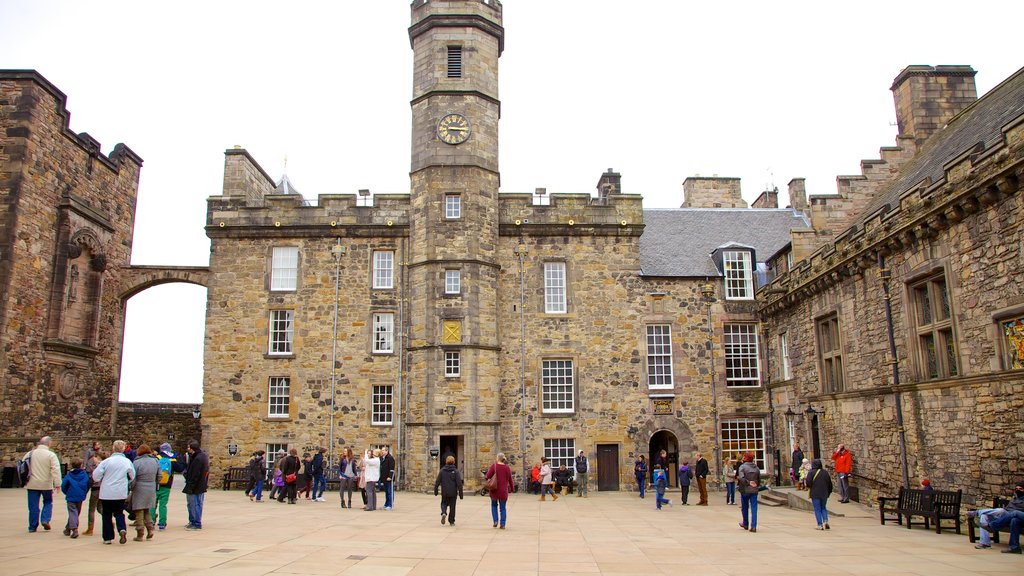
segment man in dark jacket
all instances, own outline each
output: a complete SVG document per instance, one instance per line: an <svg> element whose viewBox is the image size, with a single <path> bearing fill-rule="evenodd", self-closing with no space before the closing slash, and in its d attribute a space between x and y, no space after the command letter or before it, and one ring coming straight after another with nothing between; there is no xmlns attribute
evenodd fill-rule
<svg viewBox="0 0 1024 576"><path fill-rule="evenodd" d="M580 450L575 458L575 462L577 486L577 497L587 497L587 482L588 460L583 450Z"/></svg>
<svg viewBox="0 0 1024 576"><path fill-rule="evenodd" d="M323 494L326 487L326 482L324 464L324 455L326 448L320 447L312 459L311 464L313 479L313 485L311 497L313 501L320 502L324 502Z"/></svg>
<svg viewBox="0 0 1024 576"><path fill-rule="evenodd" d="M186 495L189 523L184 529L189 530L200 530L202 526L202 516L205 494L208 488L209 464L208 456L201 448L198 440L192 439L188 443L185 476L185 486L183 491Z"/></svg>
<svg viewBox="0 0 1024 576"><path fill-rule="evenodd" d="M998 531L1004 526L1010 524L1010 530L1009 547L1002 553L1021 554L1021 549L1019 541L1020 533L1022 526L1024 526L1024 480L1019 480L1015 486L1014 496L1010 503L1005 506L1005 514L989 523L988 527L982 526L992 532Z"/></svg>
<svg viewBox="0 0 1024 576"><path fill-rule="evenodd" d="M790 471L791 479L794 485L799 481L799 471L805 457L798 443L794 443L791 461L791 466Z"/></svg>
<svg viewBox="0 0 1024 576"><path fill-rule="evenodd" d="M567 468L565 464L561 464L559 468L553 472L553 478L555 485L554 490L556 494L561 493L562 488L566 486L567 492L572 492L572 472Z"/></svg>
<svg viewBox="0 0 1024 576"><path fill-rule="evenodd" d="M395 475L396 462L394 457L390 454L390 450L386 447L382 448L380 478L384 485L385 493L385 501L384 510L392 510L394 498L393 484Z"/></svg>
<svg viewBox="0 0 1024 576"><path fill-rule="evenodd" d="M435 481L434 493L437 497L439 486L441 490L441 523L443 526L447 518L449 525L455 525L456 505L456 494L459 499L463 499L463 477L456 467L454 456L447 456L445 464L440 471Z"/></svg>
<svg viewBox="0 0 1024 576"><path fill-rule="evenodd" d="M708 506L708 501L707 483L706 479L709 473L709 466L707 461L701 453L696 453L696 459L694 473L697 483L700 497L699 506Z"/></svg>

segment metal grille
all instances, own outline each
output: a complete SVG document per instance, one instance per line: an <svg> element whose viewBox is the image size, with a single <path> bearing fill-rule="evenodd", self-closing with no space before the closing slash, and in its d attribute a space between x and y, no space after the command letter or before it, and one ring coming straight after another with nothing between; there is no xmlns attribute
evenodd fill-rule
<svg viewBox="0 0 1024 576"><path fill-rule="evenodd" d="M463 69L462 50L462 46L447 46L447 78L461 78Z"/></svg>

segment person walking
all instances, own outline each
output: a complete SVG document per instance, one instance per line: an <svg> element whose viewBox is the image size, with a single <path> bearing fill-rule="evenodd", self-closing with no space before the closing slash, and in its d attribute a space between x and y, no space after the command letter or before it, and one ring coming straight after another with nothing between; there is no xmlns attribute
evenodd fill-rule
<svg viewBox="0 0 1024 576"><path fill-rule="evenodd" d="M791 460L790 474L793 485L796 486L799 481L799 471L805 457L798 443L794 442Z"/></svg>
<svg viewBox="0 0 1024 576"><path fill-rule="evenodd" d="M368 511L372 511L376 510L376 484L380 480L381 450L367 450L364 454L363 459L364 489L367 500L364 510Z"/></svg>
<svg viewBox="0 0 1024 576"><path fill-rule="evenodd" d="M209 464L209 457L201 448L198 440L193 439L188 442L187 453L187 460L185 474L185 485L183 492L187 495L186 500L189 522L184 529L188 530L202 530L202 517L205 494L208 488Z"/></svg>
<svg viewBox="0 0 1024 576"><path fill-rule="evenodd" d="M588 460L583 450L580 450L575 458L576 478L577 483L576 492L577 497L582 497L586 498L588 495L587 479L588 467Z"/></svg>
<svg viewBox="0 0 1024 576"><path fill-rule="evenodd" d="M457 498L463 499L463 478L456 465L454 456L448 455L445 464L438 473L434 487L434 495L438 496L439 486L441 498L441 524L445 525L446 518L449 525L455 524Z"/></svg>
<svg viewBox="0 0 1024 576"><path fill-rule="evenodd" d="M296 448L290 448L287 455L281 463L280 470L284 484L278 495L278 503L284 503L286 497L289 504L296 504L298 479L301 465Z"/></svg>
<svg viewBox="0 0 1024 576"><path fill-rule="evenodd" d="M645 496L645 491L647 475L647 463L645 455L640 455L634 464L634 470L640 498L643 499Z"/></svg>
<svg viewBox="0 0 1024 576"><path fill-rule="evenodd" d="M541 457L541 494L540 501L546 501L546 495L550 493L555 502L558 498L557 494L552 489L552 470L547 457Z"/></svg>
<svg viewBox="0 0 1024 576"><path fill-rule="evenodd" d="M747 451L742 458L743 463L739 468L737 476L741 494L741 512L742 520L740 527L752 533L756 533L757 520L758 494L760 486L760 470L753 462L753 454Z"/></svg>
<svg viewBox="0 0 1024 576"><path fill-rule="evenodd" d="M347 448L345 451L339 464L339 494L341 501L341 508L352 508L352 497L353 489L357 488L359 471L357 465L353 452L351 448ZM346 492L348 496L346 505Z"/></svg>
<svg viewBox="0 0 1024 576"><path fill-rule="evenodd" d="M726 505L735 505L735 500L737 471L731 457L726 459L725 466L724 475L723 475L726 488Z"/></svg>
<svg viewBox="0 0 1024 576"><path fill-rule="evenodd" d="M185 469L184 462L178 459L170 444L165 442L161 444L157 455L159 470L157 479L158 483L155 498L155 505L151 508L150 513L157 526L158 530L166 529L168 517L167 512L167 505L174 478L174 473L183 473Z"/></svg>
<svg viewBox="0 0 1024 576"><path fill-rule="evenodd" d="M135 480L135 469L131 461L126 458L123 453L126 443L122 440L118 440L113 443L111 453L109 457L101 461L93 472L93 477L100 485L101 530L104 544L111 545L115 535L115 526L122 545L127 542L127 528L124 515L125 503L129 490L130 483Z"/></svg>
<svg viewBox="0 0 1024 576"><path fill-rule="evenodd" d="M839 503L849 503L849 498L848 478L852 471L853 465L852 454L843 444L839 444L831 456L834 464L838 479L838 490L840 499Z"/></svg>
<svg viewBox="0 0 1024 576"><path fill-rule="evenodd" d="M688 496L692 478L693 480L693 471L690 469L688 461L684 461L678 471L678 479L681 490L681 501L682 505L688 505Z"/></svg>
<svg viewBox="0 0 1024 576"><path fill-rule="evenodd" d="M380 476L385 492L385 499L384 510L392 510L394 503L394 492L393 488L396 471L396 460L391 454L389 448L385 447L381 449L381 469Z"/></svg>
<svg viewBox="0 0 1024 576"><path fill-rule="evenodd" d="M827 471L823 470L821 459L815 458L811 463L811 468L806 478L806 483L813 508L818 530L829 530L830 528L828 521L827 500L833 489L831 478Z"/></svg>
<svg viewBox="0 0 1024 576"><path fill-rule="evenodd" d="M280 495L284 486L284 481L281 472L281 465L287 455L286 451L280 450L276 453L274 465L268 479L271 485L271 489L269 493L268 498L272 500L277 499Z"/></svg>
<svg viewBox="0 0 1024 576"><path fill-rule="evenodd" d="M707 461L701 453L697 453L696 458L694 474L696 479L700 497L699 506L708 506L707 478L709 471L709 465Z"/></svg>
<svg viewBox="0 0 1024 576"><path fill-rule="evenodd" d="M22 459L28 461L29 477L25 485L27 494L28 512L28 532L33 533L37 531L39 524L48 532L51 528L53 494L61 487L62 481L59 458L50 448L52 441L51 436L44 436L39 441L37 447L30 451ZM40 499L42 499L42 507L40 511Z"/></svg>
<svg viewBox="0 0 1024 576"><path fill-rule="evenodd" d="M247 465L248 476L249 476L245 494L250 498L250 501L255 501L258 492L261 498L263 485L266 474L266 465L262 455L266 452L262 450L256 450Z"/></svg>
<svg viewBox="0 0 1024 576"><path fill-rule="evenodd" d="M326 488L325 465L324 455L327 449L323 447L319 447L316 454L315 453L312 460L313 484L312 500L318 502L325 502L323 495Z"/></svg>
<svg viewBox="0 0 1024 576"><path fill-rule="evenodd" d="M485 474L485 478L497 477L496 488L490 492L492 519L494 528L505 529L507 518L507 501L509 492L514 490L513 478L511 468L507 465L507 461L504 453L499 452L496 456L495 462L490 466ZM542 461L546 461L545 457Z"/></svg>
<svg viewBox="0 0 1024 576"><path fill-rule="evenodd" d="M65 496L68 518L63 534L74 539L79 537L79 519L82 505L88 495L91 484L91 480L82 467L84 462L78 457L72 459L71 464L72 470L62 479L61 490Z"/></svg>
<svg viewBox="0 0 1024 576"><path fill-rule="evenodd" d="M91 454L89 459L83 463L83 467L89 479L90 483L89 495L88 499L87 528L83 535L92 535L94 526L96 513L99 509L99 491L100 483L94 480L92 474L95 469L99 464L107 455L98 448L98 442L95 442L96 450L88 452Z"/></svg>
<svg viewBox="0 0 1024 576"><path fill-rule="evenodd" d="M142 541L145 533L145 539L153 539L155 524L151 511L156 505L156 494L159 483L160 463L148 444L144 443L138 446L136 458L133 463L136 474L131 493L131 509L135 515L135 525L136 535L133 541Z"/></svg>
<svg viewBox="0 0 1024 576"><path fill-rule="evenodd" d="M661 510L663 504L671 505L670 499L664 497L667 487L667 476L665 470L656 462L653 473L653 481L656 493L656 509Z"/></svg>

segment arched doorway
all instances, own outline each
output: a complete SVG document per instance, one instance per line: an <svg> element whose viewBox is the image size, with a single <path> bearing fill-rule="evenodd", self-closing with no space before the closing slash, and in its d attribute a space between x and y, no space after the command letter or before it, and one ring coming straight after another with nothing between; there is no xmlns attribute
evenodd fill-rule
<svg viewBox="0 0 1024 576"><path fill-rule="evenodd" d="M652 435L649 444L649 460L650 464L649 468L648 481L652 478L654 466L662 450L667 453L667 471L668 485L671 487L677 487L677 474L679 463L679 445L678 440L675 434L668 430L659 430Z"/></svg>

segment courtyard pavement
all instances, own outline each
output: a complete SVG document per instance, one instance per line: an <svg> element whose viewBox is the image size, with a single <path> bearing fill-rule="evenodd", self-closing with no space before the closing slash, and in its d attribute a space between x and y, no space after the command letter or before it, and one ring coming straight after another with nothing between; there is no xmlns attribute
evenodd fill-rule
<svg viewBox="0 0 1024 576"><path fill-rule="evenodd" d="M340 510L337 492L326 493L327 503L301 501L295 506L275 502L251 503L240 490L207 493L202 531L186 531L185 496L176 489L171 496L168 529L146 542L132 542L105 546L99 534L73 540L61 535L67 512L62 495L55 498L51 532L27 533L26 496L22 489L0 489L0 575L114 574L123 575L247 575L282 574L394 576L428 574L458 575L597 574L688 574L692 575L835 574L909 575L1024 574L1024 556L998 553L1006 544L976 551L965 536L880 524L876 512L858 504L830 504L845 516L832 518L830 531L816 531L812 513L761 505L756 535L738 528L739 506L725 506L722 493L714 493L709 507L679 506L679 493L673 493L674 506L658 512L650 495L642 501L633 493L593 493L586 499L569 496L542 503L533 495L513 495L509 501L507 530L492 529L488 498L468 494L459 502L456 526L439 524L439 499L425 494L398 493L395 511Z"/></svg>

